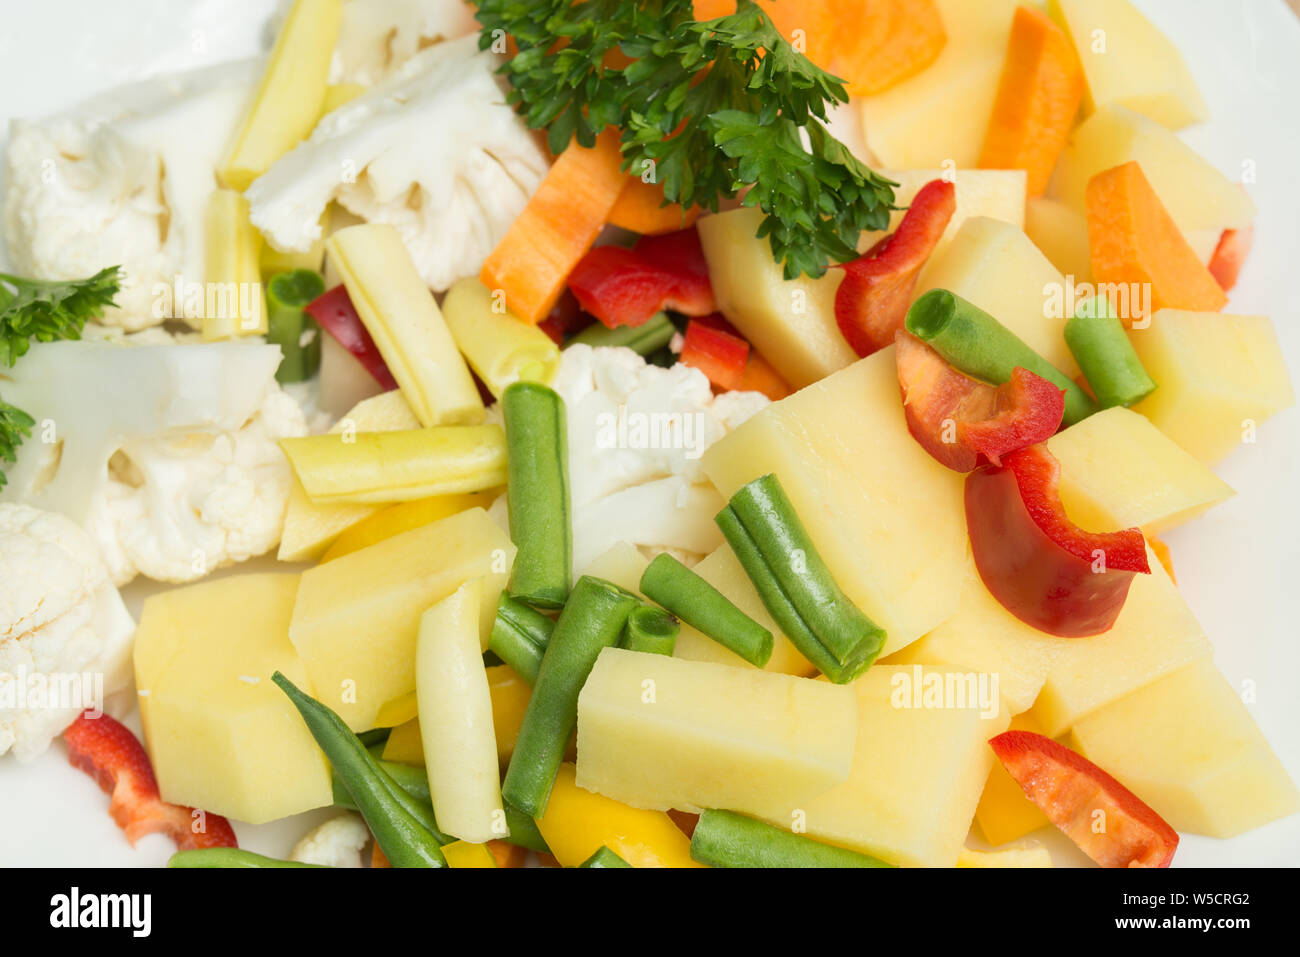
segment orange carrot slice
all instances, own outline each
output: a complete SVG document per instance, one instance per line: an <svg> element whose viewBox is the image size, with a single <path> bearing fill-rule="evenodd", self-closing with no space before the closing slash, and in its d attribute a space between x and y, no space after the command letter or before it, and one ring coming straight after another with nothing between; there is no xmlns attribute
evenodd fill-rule
<svg viewBox="0 0 1300 957"><path fill-rule="evenodd" d="M1016 9L996 100L978 166L987 169L1024 169L1028 175L1028 195L1037 197L1044 192L1067 139L1085 91L1084 75L1075 50L1066 33L1041 10L1023 6Z"/></svg>
<svg viewBox="0 0 1300 957"><path fill-rule="evenodd" d="M661 235L689 228L700 216L702 209L696 206L687 211L677 204L664 205L665 199L662 187L657 184L643 182L639 177L629 176L627 181L608 217L608 224L620 228L643 235Z"/></svg>
<svg viewBox="0 0 1300 957"><path fill-rule="evenodd" d="M751 348L744 372L737 387L737 391L747 391L760 392L773 401L779 401L791 395L793 391L766 359Z"/></svg>
<svg viewBox="0 0 1300 957"><path fill-rule="evenodd" d="M1226 294L1187 241L1160 200L1137 162L1130 162L1095 175L1087 186L1087 213L1093 280L1097 283L1150 284L1152 309L1170 308L1207 312L1220 311L1226 303Z"/></svg>

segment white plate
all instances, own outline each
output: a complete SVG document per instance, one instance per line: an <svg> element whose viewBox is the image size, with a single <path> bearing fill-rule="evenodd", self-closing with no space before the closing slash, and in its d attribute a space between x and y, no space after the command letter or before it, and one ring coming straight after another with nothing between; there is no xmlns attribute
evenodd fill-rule
<svg viewBox="0 0 1300 957"><path fill-rule="evenodd" d="M1187 141L1235 180L1252 167L1258 178L1250 187L1260 209L1255 248L1228 311L1273 316L1296 381L1300 360L1300 284L1296 283L1300 210L1300 126L1294 98L1300 87L1300 24L1280 0L1138 0L1138 4L1178 44L1195 74L1212 110L1213 122L1185 133ZM1239 496L1169 536L1182 590L1215 643L1217 664L1235 684L1254 683L1255 701L1248 706L1294 779L1300 780L1300 524L1300 412L1293 409L1264 426L1257 445L1244 447L1219 470ZM9 5L0 39L0 134L9 118L60 108L120 82L247 56L261 48L274 0L43 0ZM173 850L168 839L153 835L131 848L106 813L107 800L90 778L68 766L58 745L28 766L0 758L0 864L150 866L162 864ZM1185 835L1176 862L1183 866L1294 866L1300 859L1299 814L1227 842ZM235 826L243 847L283 857L302 833L330 812L315 813L264 827ZM1059 865L1081 860L1062 838L1050 843ZM135 609L149 586L131 586L126 595Z"/></svg>

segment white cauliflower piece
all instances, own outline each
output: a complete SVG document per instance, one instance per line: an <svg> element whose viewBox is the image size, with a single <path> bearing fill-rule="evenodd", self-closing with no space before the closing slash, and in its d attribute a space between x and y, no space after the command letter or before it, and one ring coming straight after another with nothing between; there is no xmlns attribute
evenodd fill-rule
<svg viewBox="0 0 1300 957"><path fill-rule="evenodd" d="M140 574L166 582L192 582L217 569L267 552L279 541L292 482L290 467L278 444L280 439L307 434L303 411L273 380L280 354L277 346L245 343L213 343L197 345L123 345L102 341L37 344L14 370L4 388L6 400L36 417L38 427L21 448L0 497L64 513L82 525L95 541L115 583L122 584Z"/></svg>
<svg viewBox="0 0 1300 957"><path fill-rule="evenodd" d="M716 397L702 372L680 364L667 369L651 365L634 351L573 345L565 349L553 387L565 401L567 414L574 543L574 568L580 570L613 545L626 541L650 551L668 550L691 557L705 554L722 543L713 517L725 504L704 473L699 461L705 450L770 402L759 393L729 393Z"/></svg>
<svg viewBox="0 0 1300 957"><path fill-rule="evenodd" d="M215 183L215 167L245 108L257 76L255 62L247 61L153 79L114 90L59 115L37 120L14 119L6 153L4 227L9 253L19 273L43 279L80 279L113 265L123 265L124 281L115 308L107 310L103 323L133 331L158 324L166 319L155 286L173 284L179 275L187 284L204 281L204 212Z"/></svg>
<svg viewBox="0 0 1300 957"><path fill-rule="evenodd" d="M291 853L290 860L298 863L311 864L339 868L362 868L361 852L370 839L370 833L363 819L359 814L348 812L331 819L313 829L296 844Z"/></svg>
<svg viewBox="0 0 1300 957"><path fill-rule="evenodd" d="M415 56L389 79L323 118L310 138L279 160L246 191L253 222L273 246L283 251L307 251L321 236L321 215L332 200L367 222L383 222L396 227L421 276L431 288L442 292L461 278L476 275L538 186L548 167L544 151L506 100L494 71L501 59L478 49L474 35L434 46Z"/></svg>
<svg viewBox="0 0 1300 957"><path fill-rule="evenodd" d="M103 698L125 687L131 681L131 640L136 627L97 552L95 544L76 524L63 516L16 504L0 504L0 756L11 750L22 761L43 753L54 739L86 708L103 708Z"/></svg>
<svg viewBox="0 0 1300 957"><path fill-rule="evenodd" d="M461 0L345 0L340 35L331 67L330 83L352 83L370 86L382 80L419 52L437 43L462 37L477 31L477 25L472 8Z"/></svg>

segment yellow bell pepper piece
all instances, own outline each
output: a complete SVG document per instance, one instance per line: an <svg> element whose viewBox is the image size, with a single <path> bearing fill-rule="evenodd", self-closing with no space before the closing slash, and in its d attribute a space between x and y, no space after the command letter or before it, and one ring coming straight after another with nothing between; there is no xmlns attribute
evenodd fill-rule
<svg viewBox="0 0 1300 957"><path fill-rule="evenodd" d="M493 855L486 845L469 843L464 841L457 841L442 847L442 851L449 867L453 869L466 868L496 868L497 864Z"/></svg>
<svg viewBox="0 0 1300 957"><path fill-rule="evenodd" d="M975 815L981 832L989 843L996 846L1015 840L1050 824L1044 813L1026 797L1022 789L999 762L995 761L990 772ZM1041 727L1026 712L1013 718L1009 729L1043 734Z"/></svg>
<svg viewBox="0 0 1300 957"><path fill-rule="evenodd" d="M1010 848L1003 850L984 852L965 848L959 853L956 868L1053 868L1050 852L1040 844L1030 847Z"/></svg>
<svg viewBox="0 0 1300 957"><path fill-rule="evenodd" d="M531 686L507 665L497 665L487 669L499 763L504 766L509 762L531 693ZM418 721L413 717L404 723L394 726L386 743L382 756L384 760L421 766L425 763L423 747Z"/></svg>
<svg viewBox="0 0 1300 957"><path fill-rule="evenodd" d="M703 866L690 859L690 841L666 813L634 808L577 787L575 766L566 762L561 766L543 816L536 822L542 836L561 866L577 867L604 845L634 867L658 867L681 868Z"/></svg>
<svg viewBox="0 0 1300 957"><path fill-rule="evenodd" d="M247 335L264 334L267 329L266 307L261 280L260 257L264 241L249 220L249 203L240 193L226 189L217 189L209 197L205 221L205 297L202 330L206 342Z"/></svg>
<svg viewBox="0 0 1300 957"><path fill-rule="evenodd" d="M496 496L496 491L455 495L444 495L395 504L384 508L343 532L327 550L321 559L322 564L410 530L475 507L489 508Z"/></svg>
<svg viewBox="0 0 1300 957"><path fill-rule="evenodd" d="M277 40L251 109L240 127L218 172L219 179L223 185L242 192L277 160L295 146L311 132L321 114L333 52L338 39L342 17L343 0L295 0Z"/></svg>

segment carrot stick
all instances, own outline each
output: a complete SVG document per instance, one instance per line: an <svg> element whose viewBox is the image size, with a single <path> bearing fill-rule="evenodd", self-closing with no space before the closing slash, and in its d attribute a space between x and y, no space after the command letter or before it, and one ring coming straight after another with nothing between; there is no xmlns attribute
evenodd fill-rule
<svg viewBox="0 0 1300 957"><path fill-rule="evenodd" d="M1067 34L1040 9L1021 6L1015 12L998 92L978 166L987 169L1024 169L1028 173L1028 196L1039 196L1045 191L1060 154L1066 143L1085 91L1084 75L1075 50Z"/></svg>
<svg viewBox="0 0 1300 957"><path fill-rule="evenodd" d="M503 290L508 309L527 323L536 324L547 317L563 292L570 271L595 242L627 181L621 166L618 131L611 128L601 134L591 150L574 143L559 156L531 200L483 266L480 279L491 290Z"/></svg>
<svg viewBox="0 0 1300 957"><path fill-rule="evenodd" d="M688 228L698 219L702 211L698 206L685 211L679 204L664 205L665 197L661 186L653 183L645 183L639 177L629 176L608 218L607 224L643 235L660 235Z"/></svg>
<svg viewBox="0 0 1300 957"><path fill-rule="evenodd" d="M779 401L789 396L793 391L766 359L751 348L748 360L737 390L760 392L773 401Z"/></svg>

